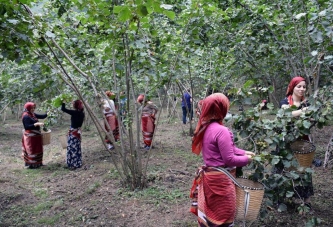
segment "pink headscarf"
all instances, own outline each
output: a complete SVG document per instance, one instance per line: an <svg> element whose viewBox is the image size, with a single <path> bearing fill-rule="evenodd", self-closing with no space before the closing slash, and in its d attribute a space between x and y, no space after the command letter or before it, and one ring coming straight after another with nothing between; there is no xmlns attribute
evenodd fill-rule
<svg viewBox="0 0 333 227"><path fill-rule="evenodd" d="M22 115L22 118L26 115L30 116L32 118L37 121L38 121L38 120L35 115L35 114L31 112L31 109L36 107L36 104L32 102L27 102L24 106L24 111Z"/></svg>
<svg viewBox="0 0 333 227"><path fill-rule="evenodd" d="M229 101L227 97L223 94L221 93L215 93L211 95L202 100L201 105L202 103L202 107L200 116L199 121L196 127L192 141L192 152L198 155L199 155L202 149L202 141L206 130L209 124L213 122L217 122L222 125L222 122L226 115L228 111L229 107Z"/></svg>

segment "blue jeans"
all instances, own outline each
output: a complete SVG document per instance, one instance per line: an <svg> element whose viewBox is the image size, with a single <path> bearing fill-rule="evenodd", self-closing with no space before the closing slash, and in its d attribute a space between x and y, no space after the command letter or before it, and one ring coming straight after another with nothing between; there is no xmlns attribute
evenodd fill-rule
<svg viewBox="0 0 333 227"><path fill-rule="evenodd" d="M188 114L187 110L185 106L182 106L183 118L182 116L183 124L186 124L186 119L188 115ZM189 118L190 118L191 121L193 118L193 112L191 107L188 107L188 110L190 114Z"/></svg>

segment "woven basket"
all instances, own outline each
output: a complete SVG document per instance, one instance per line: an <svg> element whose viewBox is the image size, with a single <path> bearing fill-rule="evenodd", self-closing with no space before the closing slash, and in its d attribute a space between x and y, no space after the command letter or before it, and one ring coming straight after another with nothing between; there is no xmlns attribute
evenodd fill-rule
<svg viewBox="0 0 333 227"><path fill-rule="evenodd" d="M260 210L264 194L264 185L258 182L255 182L246 178L237 178L237 182L242 186L241 188L237 186L236 187L236 205L237 211L236 216L236 220L241 220L254 221L256 220ZM249 201L246 206L246 196L247 192L249 195ZM246 215L245 212L245 207L248 206L248 209Z"/></svg>
<svg viewBox="0 0 333 227"><path fill-rule="evenodd" d="M293 152L294 152L294 156L295 156L298 162L300 167L305 167L303 168L311 167L315 154L315 152L316 148L314 144L309 141L303 140L297 140L293 142L290 147Z"/></svg>
<svg viewBox="0 0 333 227"><path fill-rule="evenodd" d="M63 135L59 137L60 142L63 149L66 149L67 147L67 142L68 136L67 135Z"/></svg>
<svg viewBox="0 0 333 227"><path fill-rule="evenodd" d="M47 145L51 143L51 131L49 128L49 130L45 132L46 131L42 131L42 137L43 145Z"/></svg>

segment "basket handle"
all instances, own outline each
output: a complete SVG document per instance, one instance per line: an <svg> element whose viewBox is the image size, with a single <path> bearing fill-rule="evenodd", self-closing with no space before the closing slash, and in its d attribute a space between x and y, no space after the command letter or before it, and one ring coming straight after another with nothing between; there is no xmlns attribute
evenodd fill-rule
<svg viewBox="0 0 333 227"><path fill-rule="evenodd" d="M246 217L247 216L250 200L250 194L248 190L245 190L243 186L237 181L235 177L230 174L230 172L223 168L211 167L212 168L218 171L223 173L229 177L234 183L234 184L240 188L245 192L244 201L244 221Z"/></svg>

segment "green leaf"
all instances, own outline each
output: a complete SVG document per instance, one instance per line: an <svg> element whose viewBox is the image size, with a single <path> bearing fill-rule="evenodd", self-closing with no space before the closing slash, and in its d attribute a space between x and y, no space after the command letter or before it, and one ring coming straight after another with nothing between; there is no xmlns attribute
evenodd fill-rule
<svg viewBox="0 0 333 227"><path fill-rule="evenodd" d="M164 14L169 18L172 20L174 20L175 16L175 13L172 11L170 11L164 10L163 13Z"/></svg>
<svg viewBox="0 0 333 227"><path fill-rule="evenodd" d="M269 138L265 138L264 141L265 141L269 144L273 143L273 141Z"/></svg>
<svg viewBox="0 0 333 227"><path fill-rule="evenodd" d="M124 22L130 19L131 17L131 12L129 8L127 7L125 7L119 14L119 20L123 22Z"/></svg>
<svg viewBox="0 0 333 227"><path fill-rule="evenodd" d="M310 121L303 121L303 126L308 129L308 127L309 129L311 125Z"/></svg>
<svg viewBox="0 0 333 227"><path fill-rule="evenodd" d="M148 11L146 6L142 5L141 4L138 8L138 11L137 11L140 16L147 16L148 15Z"/></svg>
<svg viewBox="0 0 333 227"><path fill-rule="evenodd" d="M287 210L287 206L285 204L281 203L278 208L278 212L283 212Z"/></svg>
<svg viewBox="0 0 333 227"><path fill-rule="evenodd" d="M243 86L244 89L246 89L253 85L254 83L254 81L252 80L248 80L248 82L247 80Z"/></svg>
<svg viewBox="0 0 333 227"><path fill-rule="evenodd" d="M274 156L271 162L272 165L276 165L280 160L280 157L278 156Z"/></svg>
<svg viewBox="0 0 333 227"><path fill-rule="evenodd" d="M294 194L294 192L292 191L287 191L286 196L287 198L291 198Z"/></svg>
<svg viewBox="0 0 333 227"><path fill-rule="evenodd" d="M306 16L307 13L300 13L296 15L295 18L296 19L298 20L303 17Z"/></svg>
<svg viewBox="0 0 333 227"><path fill-rule="evenodd" d="M124 6L114 6L113 11L115 13L119 13L125 9L126 8L128 7Z"/></svg>
<svg viewBox="0 0 333 227"><path fill-rule="evenodd" d="M62 105L62 101L60 97L57 98L52 100L52 105L56 108L60 107Z"/></svg>
<svg viewBox="0 0 333 227"><path fill-rule="evenodd" d="M55 34L49 31L48 31L44 34L48 37L51 38L55 38Z"/></svg>

